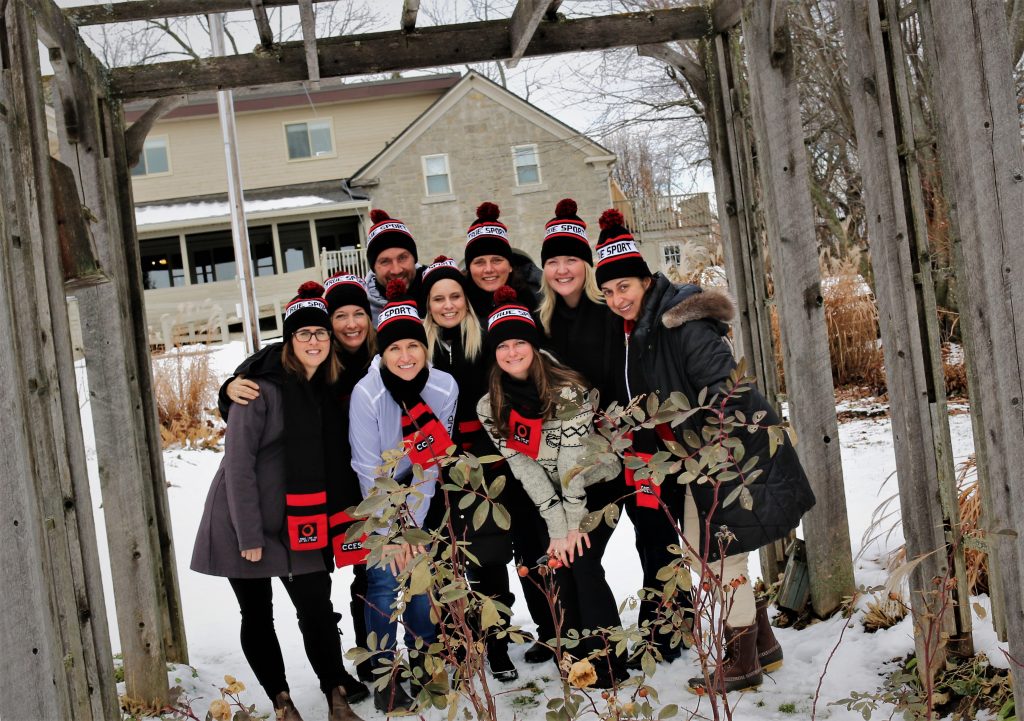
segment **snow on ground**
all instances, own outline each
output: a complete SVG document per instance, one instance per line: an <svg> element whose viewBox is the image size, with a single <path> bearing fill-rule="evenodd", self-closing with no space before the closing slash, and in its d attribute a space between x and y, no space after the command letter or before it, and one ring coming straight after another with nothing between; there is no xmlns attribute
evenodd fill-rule
<svg viewBox="0 0 1024 721"><path fill-rule="evenodd" d="M164 457L190 657L195 670L177 666L169 676L185 687L201 719L227 673L247 684L242 700L273 716L271 708L246 663L238 643L238 608L226 580L190 572L191 549L210 482L223 454L211 451L168 450ZM881 677L914 648L909 618L891 629L866 634L856 615L852 620L835 617L802 630L776 629L786 655L785 666L770 676L759 690L734 698L737 719L809 718L820 680L817 718L860 719L861 714L828 704L854 691L871 692L879 688ZM868 587L885 581L884 553L904 542L899 528L862 549L862 537L879 502L897 492L890 420L878 415L843 423L840 431L849 521L857 583ZM326 706L303 651L293 611L284 592L275 597L277 626L296 704L308 719L326 715ZM520 672L520 683L500 690L500 718L539 719L549 695L558 695L553 665L530 666L522 660L526 645L511 647ZM623 602L642 585L630 521L624 514L603 560L616 597ZM708 703L684 691L686 678L698 673L696 657L692 650L671 665L660 667L651 682L659 690L661 704L679 703L682 719L686 710L708 712ZM107 597L112 597L89 408L82 409ZM986 651L994 665L1006 667L988 617L988 598L974 598L986 612L986 619L975 617L975 638L979 651ZM334 606L343 613L343 643L351 643L352 635L348 607L351 570L343 569L334 574ZM972 451L970 415L962 411L950 418L954 455L958 463ZM242 344L235 342L215 351L211 362L221 377L227 376L243 356ZM354 707L365 720L380 718L369 700ZM531 628L525 605L517 599L514 622ZM111 635L115 651L119 648L114 611L110 602ZM539 696L518 689L533 680L544 688ZM625 611L623 623L636 622L636 611ZM756 554L751 554L751 575L759 574ZM434 711L428 718L446 719L446 712ZM510 566L511 588L520 587ZM796 712L779 710L790 703ZM87 399L82 378L80 396ZM821 672L835 649L823 678Z"/></svg>

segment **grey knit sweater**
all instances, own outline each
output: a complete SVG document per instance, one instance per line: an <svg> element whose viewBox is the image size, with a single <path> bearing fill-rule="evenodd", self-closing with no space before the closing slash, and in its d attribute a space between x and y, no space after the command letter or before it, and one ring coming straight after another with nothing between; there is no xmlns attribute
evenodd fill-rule
<svg viewBox="0 0 1024 721"><path fill-rule="evenodd" d="M593 430L592 425L594 412L589 394L579 413L565 421L554 419L543 422L539 452L536 460L518 451L507 448L507 439L498 435L492 418L489 393L477 403L477 414L484 428L503 457L506 458L513 473L537 507L546 524L550 538L565 538L569 530L578 530L580 523L587 512L585 488L593 483L606 480L607 476L599 473L578 473L566 483L564 481L585 453L584 440Z"/></svg>

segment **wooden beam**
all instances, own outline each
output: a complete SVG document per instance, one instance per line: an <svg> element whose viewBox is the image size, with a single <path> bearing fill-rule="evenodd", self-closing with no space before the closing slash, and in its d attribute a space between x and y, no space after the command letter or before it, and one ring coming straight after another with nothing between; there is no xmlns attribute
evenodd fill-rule
<svg viewBox="0 0 1024 721"><path fill-rule="evenodd" d="M402 31L408 33L413 32L415 28L420 4L420 0L404 0L401 16L401 27Z"/></svg>
<svg viewBox="0 0 1024 721"><path fill-rule="evenodd" d="M982 522L991 566L998 570L1010 655L1018 661L1024 658L1024 599L1020 593L1024 568L1024 486L1019 479L1024 463L1024 232L1024 160L1012 73L1013 61L1003 4L973 0L919 0L918 8L936 123L938 149L953 234L954 268L959 289L960 311L979 476L983 502ZM1015 690L1024 689L1024 669L1016 662L1009 664Z"/></svg>
<svg viewBox="0 0 1024 721"><path fill-rule="evenodd" d="M250 2L262 48L270 50L274 44L273 33L264 3L264 0L250 0Z"/></svg>
<svg viewBox="0 0 1024 721"><path fill-rule="evenodd" d="M64 8L64 12L76 25L83 26L128 22L152 19L195 16L252 9L251 0L203 0L199 3L195 0L127 0L123 2L112 2ZM299 0L261 0L264 8L295 6ZM328 2L334 0L311 0L315 2Z"/></svg>
<svg viewBox="0 0 1024 721"><path fill-rule="evenodd" d="M511 49L511 56L505 63L506 67L515 68L547 12L548 0L518 0L509 23L509 30Z"/></svg>
<svg viewBox="0 0 1024 721"><path fill-rule="evenodd" d="M927 226L914 222L909 193L921 193L921 188L906 185L907 171L898 149L913 141L913 128L903 127L892 82L894 72L903 72L903 54L898 21L886 26L898 30L886 36L878 3L841 3L838 14L847 55L851 106L857 141L857 156L862 173L867 224L892 422L902 525L908 561L916 563L908 579L919 674L932 675L946 662L947 642L954 645L959 637L964 656L973 655L970 640L971 616L967 588L949 590L944 583L936 587L933 579L957 578L952 558L953 536L947 537L946 529L959 529L952 456L944 452L949 443L948 415L933 418L932 402L946 412L944 376L935 377L929 358L942 357L937 338L929 340L923 313L938 317L932 294L930 307L915 287L915 268L922 258L927 264L927 238L913 238ZM946 601L952 601L951 613L938 613ZM961 613L967 629L958 628ZM924 660L930 651L931 664L926 668ZM940 478L949 485L943 490Z"/></svg>
<svg viewBox="0 0 1024 721"><path fill-rule="evenodd" d="M319 86L320 77L319 58L318 54L314 8L311 0L299 0L300 20L307 67L307 75L314 88Z"/></svg>
<svg viewBox="0 0 1024 721"><path fill-rule="evenodd" d="M744 0L716 0L713 4L711 9L712 21L712 27L716 33L723 32L740 24L742 17Z"/></svg>
<svg viewBox="0 0 1024 721"><path fill-rule="evenodd" d="M822 616L834 613L855 589L846 500L815 231L793 50L788 38L772 37L769 29L773 22L769 2L753 2L746 5L742 21L743 40L746 51L753 123L765 223L773 268L787 393L791 419L799 438L797 449L818 501L803 518L813 610ZM772 56L781 49L783 57Z"/></svg>
<svg viewBox="0 0 1024 721"><path fill-rule="evenodd" d="M356 75L478 62L501 60L512 56L508 19L455 25L423 28L412 34L395 31L323 39L319 41L321 77L347 77ZM165 96L207 90L305 81L308 71L302 42L282 43L273 57L258 57L252 54L164 63L111 70L112 92L125 99ZM688 7L579 19L541 26L523 56L538 56L699 38L711 31L707 13L702 7Z"/></svg>

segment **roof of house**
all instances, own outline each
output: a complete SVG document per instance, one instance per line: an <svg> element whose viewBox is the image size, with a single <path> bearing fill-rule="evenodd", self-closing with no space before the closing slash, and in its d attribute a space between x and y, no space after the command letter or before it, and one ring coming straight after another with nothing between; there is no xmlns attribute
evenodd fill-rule
<svg viewBox="0 0 1024 721"><path fill-rule="evenodd" d="M614 159L614 153L580 132L475 71L470 70L453 87L430 106L379 153L353 174L350 181L354 186L360 185L360 181L370 180L383 168L392 162L439 119L471 91L475 90L514 113L518 114L595 159Z"/></svg>
<svg viewBox="0 0 1024 721"><path fill-rule="evenodd" d="M458 72L352 83L346 83L341 79L322 80L319 90L308 90L301 84L288 84L233 91L235 112L244 112L276 109L313 104L348 102L448 90L457 84L461 77ZM164 114L160 119L175 119L217 115L216 92L203 92L190 95L186 103ZM152 103L140 101L125 105L125 119L130 122L139 118Z"/></svg>

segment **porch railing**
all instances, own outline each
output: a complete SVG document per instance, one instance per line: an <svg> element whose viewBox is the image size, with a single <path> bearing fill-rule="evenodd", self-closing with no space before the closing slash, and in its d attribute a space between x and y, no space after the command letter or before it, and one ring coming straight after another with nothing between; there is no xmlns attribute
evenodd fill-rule
<svg viewBox="0 0 1024 721"><path fill-rule="evenodd" d="M321 250L321 268L324 280L337 273L343 271L363 277L369 272L364 251L356 248L343 248L335 251Z"/></svg>

